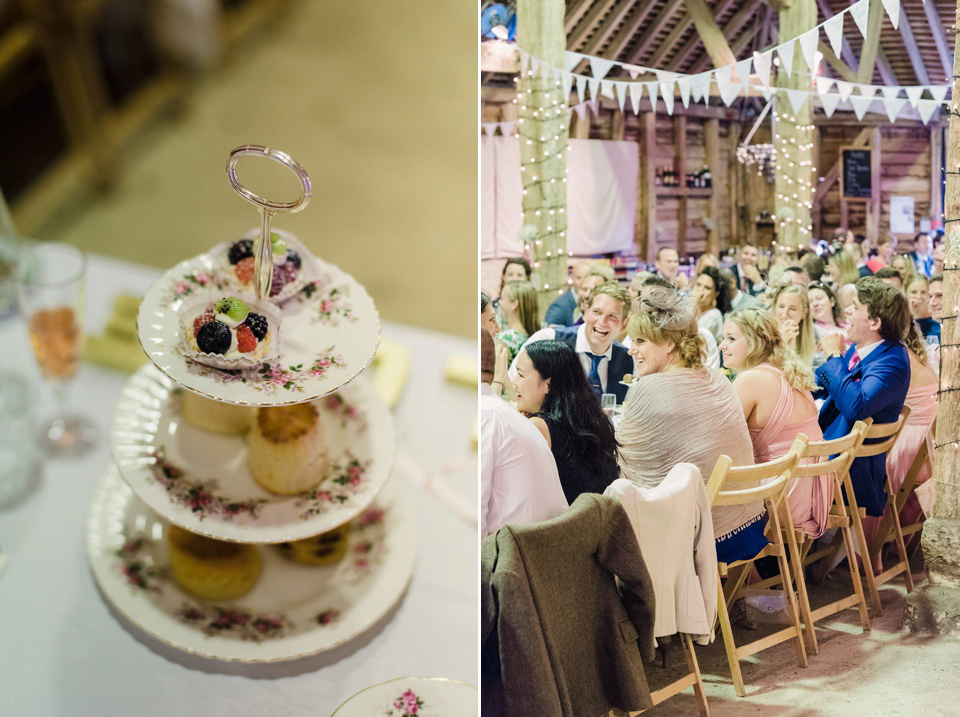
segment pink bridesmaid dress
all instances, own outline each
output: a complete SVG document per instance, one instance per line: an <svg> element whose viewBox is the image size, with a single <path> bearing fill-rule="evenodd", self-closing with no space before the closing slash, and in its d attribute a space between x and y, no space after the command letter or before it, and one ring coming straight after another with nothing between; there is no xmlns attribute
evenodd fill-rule
<svg viewBox="0 0 960 717"><path fill-rule="evenodd" d="M798 433L803 433L812 441L823 440L816 410L809 418L788 424L794 409L796 393L783 377L783 372L768 363L756 367L776 373L781 380L781 393L770 419L762 429L750 429L751 439L753 444L755 461L759 463L781 457L788 452ZM833 477L829 474L812 478L794 479L788 490L788 503L794 526L803 530L806 537L817 538L824 532L833 498ZM803 392L804 397L814 408L815 404L810 392ZM806 459L804 463L814 462L818 459Z"/></svg>

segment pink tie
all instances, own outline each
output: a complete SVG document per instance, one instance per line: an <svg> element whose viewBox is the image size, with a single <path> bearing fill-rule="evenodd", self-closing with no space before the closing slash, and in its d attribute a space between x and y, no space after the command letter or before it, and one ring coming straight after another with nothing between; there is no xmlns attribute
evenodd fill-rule
<svg viewBox="0 0 960 717"><path fill-rule="evenodd" d="M860 358L856 350L855 350L849 361L848 366L848 371L852 371L856 365L860 362Z"/></svg>

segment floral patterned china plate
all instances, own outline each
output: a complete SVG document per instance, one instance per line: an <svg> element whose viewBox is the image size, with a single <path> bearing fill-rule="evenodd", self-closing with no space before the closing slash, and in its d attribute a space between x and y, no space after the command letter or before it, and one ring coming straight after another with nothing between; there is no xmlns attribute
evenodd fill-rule
<svg viewBox="0 0 960 717"><path fill-rule="evenodd" d="M168 271L147 292L140 306L137 323L140 341L147 355L163 373L197 393L232 403L255 405L289 405L320 397L335 391L356 377L372 361L379 340L380 320L372 299L354 278L337 267L314 257L310 260L311 280L281 306L280 351L278 358L254 367L236 370L226 370L200 364L187 357L178 317L181 304L199 294L222 294L226 297L235 291L229 265L224 266L214 249L213 253L203 254L180 263Z"/></svg>
<svg viewBox="0 0 960 717"><path fill-rule="evenodd" d="M396 679L366 688L350 698L337 709L330 717L476 717L478 713L478 691L476 687L463 682L442 678L409 677Z"/></svg>
<svg viewBox="0 0 960 717"><path fill-rule="evenodd" d="M249 593L239 599L221 602L203 601L182 590L171 577L166 539L169 524L136 497L113 466L95 489L88 517L87 550L92 571L105 597L131 622L160 641L193 654L226 661L267 662L294 659L329 650L356 637L379 620L400 599L412 575L416 544L415 514L401 480L391 479L373 504L350 523L346 555L333 565L313 566L296 563L283 556L277 546L256 546L264 566L258 581Z"/></svg>
<svg viewBox="0 0 960 717"><path fill-rule="evenodd" d="M277 495L262 488L253 478L247 465L247 441L242 435L223 435L193 426L181 417L182 389L152 365L146 363L126 384L116 405L111 430L113 454L120 471L137 495L161 516L191 531L223 540L251 543L274 543L304 538L329 530L355 517L370 504L387 478L393 459L395 439L392 417L369 380L356 381L333 394L315 401L330 453L331 466L327 477L314 489L295 495Z"/></svg>

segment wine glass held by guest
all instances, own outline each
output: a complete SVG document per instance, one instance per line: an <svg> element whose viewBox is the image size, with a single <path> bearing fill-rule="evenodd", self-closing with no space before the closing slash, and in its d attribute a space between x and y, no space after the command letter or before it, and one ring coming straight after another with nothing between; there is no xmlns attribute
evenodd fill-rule
<svg viewBox="0 0 960 717"><path fill-rule="evenodd" d="M721 346L725 366L737 372L733 386L740 400L752 441L755 461L759 463L782 457L788 452L798 433L803 433L811 440L822 440L822 433L818 423L818 411L811 392L816 386L813 372L782 341L775 321L769 312L754 307L733 312L726 318ZM833 483L830 474L813 479L795 479L788 489L788 502L793 524L811 538L818 538L825 530L833 497Z"/></svg>
<svg viewBox="0 0 960 717"><path fill-rule="evenodd" d="M722 278L719 271L716 267L706 267L698 275L694 284L692 295L696 303L697 322L700 326L709 330L717 342L721 340L723 321L723 315L730 311L729 285Z"/></svg>
<svg viewBox="0 0 960 717"><path fill-rule="evenodd" d="M617 431L622 476L642 486L657 486L677 463L686 462L697 466L706 483L720 455L730 455L734 465L753 465L753 450L740 402L729 381L717 370L703 367L705 344L698 332L692 299L679 295L673 288L649 287L638 301L627 325L638 376L630 387ZM718 559L728 562L754 556L765 544L763 529L765 522L761 503L746 506L718 507L712 510Z"/></svg>
<svg viewBox="0 0 960 717"><path fill-rule="evenodd" d="M773 313L784 343L789 348L796 352L803 362L812 366L815 343L815 337L806 290L802 286L789 284L778 288L773 299Z"/></svg>
<svg viewBox="0 0 960 717"><path fill-rule="evenodd" d="M544 340L528 345L517 359L517 374L514 384L518 410L527 415L546 439L553 453L566 499L571 506L581 493L601 493L618 477L616 441L613 426L587 382L580 360L576 352L564 341Z"/></svg>
<svg viewBox="0 0 960 717"><path fill-rule="evenodd" d="M58 405L57 415L43 428L42 447L53 456L79 455L96 443L98 432L91 420L67 411L67 391L76 374L83 339L82 322L84 307L85 277L87 258L82 250L66 244L48 242L37 244L30 249L18 269L17 277L19 306L26 323L31 344L43 378L52 386Z"/></svg>
<svg viewBox="0 0 960 717"><path fill-rule="evenodd" d="M509 281L501 291L500 309L506 325L497 336L497 340L509 349L509 361L513 360L523 343L534 333L539 329L538 295L535 287L530 281Z"/></svg>

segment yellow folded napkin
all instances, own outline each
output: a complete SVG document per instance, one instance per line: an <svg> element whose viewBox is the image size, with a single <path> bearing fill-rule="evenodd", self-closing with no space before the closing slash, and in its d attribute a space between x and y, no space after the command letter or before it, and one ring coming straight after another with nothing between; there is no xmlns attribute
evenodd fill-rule
<svg viewBox="0 0 960 717"><path fill-rule="evenodd" d="M445 378L449 381L462 384L468 387L477 388L479 383L478 361L476 356L462 355L450 355L445 362L444 372Z"/></svg>
<svg viewBox="0 0 960 717"><path fill-rule="evenodd" d="M118 370L132 373L142 366L147 358L140 344L137 332L136 321L140 301L140 297L120 293L113 301L111 315L108 319L104 335L91 335L87 337L84 352L85 360Z"/></svg>
<svg viewBox="0 0 960 717"><path fill-rule="evenodd" d="M373 374L374 387L389 408L394 408L406 383L410 370L412 359L411 350L404 345L389 339L382 338L373 362L374 369Z"/></svg>

